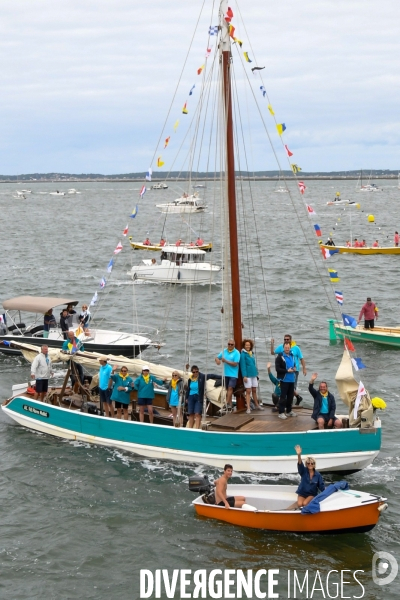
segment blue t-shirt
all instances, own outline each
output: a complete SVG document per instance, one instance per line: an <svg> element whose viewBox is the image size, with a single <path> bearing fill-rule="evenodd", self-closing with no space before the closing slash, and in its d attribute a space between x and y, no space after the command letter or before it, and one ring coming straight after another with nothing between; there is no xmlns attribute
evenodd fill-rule
<svg viewBox="0 0 400 600"><path fill-rule="evenodd" d="M320 412L320 414L328 414L329 412L328 400L328 396L326 394L326 397L322 396L322 394L321 393L322 398L322 402Z"/></svg>
<svg viewBox="0 0 400 600"><path fill-rule="evenodd" d="M227 360L238 363L235 367L226 363L223 363L224 373L224 377L232 377L237 378L239 373L240 352L236 349L230 352L226 348L218 355L218 359L221 359L223 357Z"/></svg>
<svg viewBox="0 0 400 600"><path fill-rule="evenodd" d="M286 368L289 369L294 367L295 365L295 359L292 353L292 352L288 355L284 354L283 352L282 356L286 363ZM291 373L286 373L283 380L285 382L295 382L295 378L296 376L295 372L289 372Z"/></svg>
<svg viewBox="0 0 400 600"><path fill-rule="evenodd" d="M291 351L295 359L295 364L297 372L298 371L300 371L300 360L304 358L303 357L300 347L296 345L295 345L291 347ZM282 353L284 352L284 348L283 344L280 344L279 346L275 348L274 353L277 354Z"/></svg>
<svg viewBox="0 0 400 600"><path fill-rule="evenodd" d="M179 404L179 398L178 385L175 389L171 388L169 403L170 406L178 406Z"/></svg>
<svg viewBox="0 0 400 600"><path fill-rule="evenodd" d="M100 366L99 373L99 388L103 390L109 389L108 388L109 381L112 371L112 366L109 364L104 365Z"/></svg>
<svg viewBox="0 0 400 600"><path fill-rule="evenodd" d="M199 384L198 379L194 380L192 378L190 385L189 395L192 395L199 394Z"/></svg>

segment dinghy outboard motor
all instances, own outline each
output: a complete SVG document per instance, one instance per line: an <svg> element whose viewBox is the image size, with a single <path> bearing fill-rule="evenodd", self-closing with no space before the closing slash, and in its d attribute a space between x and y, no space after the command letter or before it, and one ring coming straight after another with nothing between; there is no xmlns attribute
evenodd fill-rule
<svg viewBox="0 0 400 600"><path fill-rule="evenodd" d="M209 494L213 488L213 486L210 482L207 475L193 476L189 478L189 490L200 495L205 494Z"/></svg>

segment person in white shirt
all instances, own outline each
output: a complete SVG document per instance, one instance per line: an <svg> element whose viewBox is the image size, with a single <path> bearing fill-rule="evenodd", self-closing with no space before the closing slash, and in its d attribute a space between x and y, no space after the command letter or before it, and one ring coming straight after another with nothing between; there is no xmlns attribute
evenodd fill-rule
<svg viewBox="0 0 400 600"><path fill-rule="evenodd" d="M31 378L36 380L36 388L35 399L39 399L43 402L48 390L48 381L50 376L52 376L52 362L48 355L48 345L43 345L41 349L41 353L36 356L31 365Z"/></svg>

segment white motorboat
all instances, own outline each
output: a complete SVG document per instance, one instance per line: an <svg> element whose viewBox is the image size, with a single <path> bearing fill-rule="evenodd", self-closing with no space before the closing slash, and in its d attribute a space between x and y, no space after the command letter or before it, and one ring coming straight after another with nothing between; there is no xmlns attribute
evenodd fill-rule
<svg viewBox="0 0 400 600"><path fill-rule="evenodd" d="M151 186L151 189L167 189L168 187L169 186L164 183L158 183Z"/></svg>
<svg viewBox="0 0 400 600"><path fill-rule="evenodd" d="M13 194L13 198L20 199L26 199L26 197L22 192L18 191L17 190L16 194Z"/></svg>
<svg viewBox="0 0 400 600"><path fill-rule="evenodd" d="M26 194L30 194L33 192L30 190L22 190L19 192L16 193Z"/></svg>
<svg viewBox="0 0 400 600"><path fill-rule="evenodd" d="M51 192L48 194L55 196L65 196L65 192L59 192L58 190L55 192Z"/></svg>
<svg viewBox="0 0 400 600"><path fill-rule="evenodd" d="M71 195L80 194L82 193L73 188L72 188L68 190L68 195Z"/></svg>
<svg viewBox="0 0 400 600"><path fill-rule="evenodd" d="M169 246L164 246L161 256L161 262L158 264L156 259L145 259L139 266L133 266L130 272L133 279L137 279L162 283L199 284L207 284L213 282L215 275L221 271L221 267L204 261L206 255L205 251L193 247Z"/></svg>
<svg viewBox="0 0 400 600"><path fill-rule="evenodd" d="M288 190L285 188L281 186L281 187L276 188L274 191L274 193L288 193Z"/></svg>
<svg viewBox="0 0 400 600"><path fill-rule="evenodd" d="M20 354L19 350L9 345L14 341L31 344L40 341L52 348L61 348L65 340L56 315L56 322L50 329L48 338L43 338L44 315L51 309L58 307L71 305L75 308L79 301L67 298L22 296L3 301L4 316L0 326L0 352L7 354ZM99 352L105 354L113 354L134 357L151 344L151 340L141 335L115 330L100 329L95 324L95 320L90 320L89 336L82 333L77 335L85 348L93 352ZM79 325L71 316L70 329L76 331ZM29 316L23 313L31 313ZM24 317L28 316L29 321Z"/></svg>
<svg viewBox="0 0 400 600"><path fill-rule="evenodd" d="M162 204L156 205L157 208L161 208L161 212L166 213L196 213L205 211L206 207L205 205L201 204L200 199L197 193L193 193L195 194L189 195L185 194L181 197L177 199L173 202Z"/></svg>

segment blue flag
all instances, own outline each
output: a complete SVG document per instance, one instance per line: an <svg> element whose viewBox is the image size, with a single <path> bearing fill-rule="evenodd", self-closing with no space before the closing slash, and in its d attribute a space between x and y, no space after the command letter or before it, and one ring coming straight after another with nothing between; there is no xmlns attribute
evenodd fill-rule
<svg viewBox="0 0 400 600"><path fill-rule="evenodd" d="M353 365L355 370L358 371L358 370L366 368L361 359L362 358L352 358L351 361Z"/></svg>
<svg viewBox="0 0 400 600"><path fill-rule="evenodd" d="M343 322L345 326L349 326L353 328L356 328L357 326L357 320L352 317L343 313L342 314Z"/></svg>

